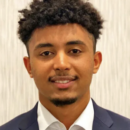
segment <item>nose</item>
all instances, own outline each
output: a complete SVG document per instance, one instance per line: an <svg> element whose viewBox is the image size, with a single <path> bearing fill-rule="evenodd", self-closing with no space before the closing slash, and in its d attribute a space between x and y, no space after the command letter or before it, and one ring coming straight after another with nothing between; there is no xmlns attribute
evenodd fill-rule
<svg viewBox="0 0 130 130"><path fill-rule="evenodd" d="M54 69L57 70L70 70L71 66L69 62L69 58L64 52L60 52L55 56L54 63Z"/></svg>

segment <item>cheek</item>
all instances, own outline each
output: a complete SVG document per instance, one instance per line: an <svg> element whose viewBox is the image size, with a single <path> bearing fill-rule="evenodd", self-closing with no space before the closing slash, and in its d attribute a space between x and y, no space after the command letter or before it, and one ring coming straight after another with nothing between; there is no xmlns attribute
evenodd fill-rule
<svg viewBox="0 0 130 130"><path fill-rule="evenodd" d="M31 65L32 69L32 74L34 78L34 80L39 80L37 81L42 80L42 82L47 79L47 75L49 74L51 69L51 65L45 62L45 64L43 61L39 60L34 60Z"/></svg>
<svg viewBox="0 0 130 130"><path fill-rule="evenodd" d="M77 66L81 69L78 70L79 77L80 81L79 79L80 90L78 91L87 92L85 91L89 90L92 78L93 72L93 63L91 59L91 61L89 60L85 62L85 60L81 65Z"/></svg>
<svg viewBox="0 0 130 130"><path fill-rule="evenodd" d="M35 72L39 73L43 73L49 71L52 66L52 63L50 62L44 61L40 59L34 59L31 64L32 70Z"/></svg>
<svg viewBox="0 0 130 130"><path fill-rule="evenodd" d="M82 78L86 78L86 75L87 77L92 75L93 74L94 62L92 59L93 58L84 58L83 60L79 60L75 67L77 70L76 70Z"/></svg>
<svg viewBox="0 0 130 130"><path fill-rule="evenodd" d="M45 91L46 93L47 88L44 86L47 86L48 78L48 73L47 66L43 64L40 63L42 62L36 62L32 64L32 72L34 81L39 91L40 92Z"/></svg>

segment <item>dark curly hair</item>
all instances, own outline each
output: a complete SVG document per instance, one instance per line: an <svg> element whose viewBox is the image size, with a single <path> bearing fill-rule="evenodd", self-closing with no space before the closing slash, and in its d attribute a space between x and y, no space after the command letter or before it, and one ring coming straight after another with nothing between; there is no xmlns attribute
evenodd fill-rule
<svg viewBox="0 0 130 130"><path fill-rule="evenodd" d="M32 0L34 1L30 4L29 9L25 9L18 11L20 12L22 17L20 19L18 23L19 23L19 26L18 31L19 37L25 45L27 49L28 54L29 54L28 49L28 42L33 32L36 28L39 28L51 25L65 24L68 23L75 23L79 24L85 28L89 33L93 35L94 39L94 52L96 48L96 43L98 38L101 33L101 31L99 31L103 28L102 23L103 25L103 20L100 15L98 11L92 6L92 4L87 1L88 2L84 2L81 0Z"/></svg>

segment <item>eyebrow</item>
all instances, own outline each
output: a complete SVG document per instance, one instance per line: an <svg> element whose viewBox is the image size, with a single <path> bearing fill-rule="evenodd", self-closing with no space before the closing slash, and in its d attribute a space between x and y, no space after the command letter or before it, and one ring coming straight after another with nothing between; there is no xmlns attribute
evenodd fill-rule
<svg viewBox="0 0 130 130"><path fill-rule="evenodd" d="M82 45L86 46L87 45L83 42L79 40L75 40L77 41L70 41L66 43L66 46L75 45ZM50 47L54 47L54 45L50 43L42 43L38 44L35 48L35 50L39 48Z"/></svg>
<svg viewBox="0 0 130 130"><path fill-rule="evenodd" d="M77 41L70 41L65 44L68 45L82 45L86 46L87 45L83 42L79 40L75 40Z"/></svg>

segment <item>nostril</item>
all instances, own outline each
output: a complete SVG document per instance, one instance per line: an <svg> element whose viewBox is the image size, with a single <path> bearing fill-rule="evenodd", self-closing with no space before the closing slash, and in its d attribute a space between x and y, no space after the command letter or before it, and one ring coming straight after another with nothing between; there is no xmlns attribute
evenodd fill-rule
<svg viewBox="0 0 130 130"><path fill-rule="evenodd" d="M54 69L57 70L61 70L58 68Z"/></svg>

